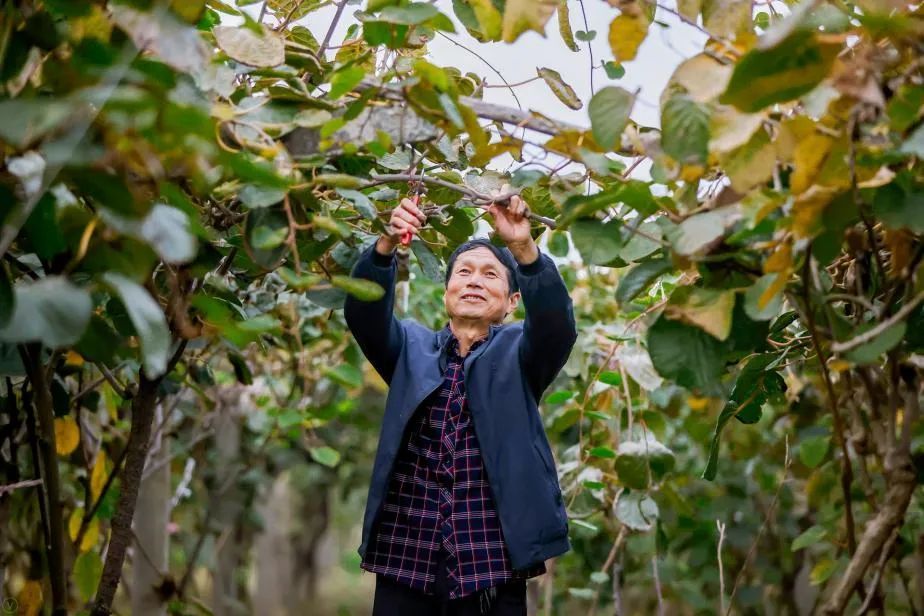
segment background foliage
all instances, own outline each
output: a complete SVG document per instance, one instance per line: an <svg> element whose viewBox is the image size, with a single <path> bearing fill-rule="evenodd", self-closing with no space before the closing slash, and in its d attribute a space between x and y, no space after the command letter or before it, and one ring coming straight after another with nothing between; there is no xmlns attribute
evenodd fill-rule
<svg viewBox="0 0 924 616"><path fill-rule="evenodd" d="M569 363L541 405L568 503L574 548L529 588L532 607L546 613L807 614L924 613L924 521L919 483L924 475L924 438L920 410L924 310L921 278L924 146L921 7L893 0L775 2L611 0L613 21L574 31L569 13L584 6L567 0L454 0L454 21L434 4L396 0L341 1L327 32L313 32L298 22L330 1L200 2L22 0L0 8L0 147L0 369L3 375L0 429L0 567L3 593L24 613L303 613L306 608L362 614L369 602L357 592L356 522L363 502L385 389L345 330L339 310L346 293L376 298L383 290L348 276L351 266L422 169L426 174L429 225L403 260L398 311L435 327L443 324L440 278L444 257L478 229L488 193L507 182L558 228L534 227L543 248L558 258L575 302L581 335ZM482 77L427 61L427 42L461 25L482 44L508 44L531 30L544 34L555 14L560 35L547 38L549 53L576 53L595 36L607 37L614 59L596 63L609 80L584 102L556 71L539 67L536 76L565 107L588 110L584 127L485 102ZM709 35L703 51L681 64L662 93L657 128L632 121L636 94L619 86L625 67L669 13ZM330 40L345 10L357 18L342 41ZM488 169L497 158L516 161L510 173Z"/></svg>

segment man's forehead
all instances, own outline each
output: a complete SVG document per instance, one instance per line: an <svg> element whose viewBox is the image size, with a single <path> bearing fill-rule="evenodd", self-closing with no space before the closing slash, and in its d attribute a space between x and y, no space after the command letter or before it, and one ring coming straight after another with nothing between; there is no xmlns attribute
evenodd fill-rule
<svg viewBox="0 0 924 616"><path fill-rule="evenodd" d="M488 263L499 267L503 267L502 263L494 254L491 250L485 247L477 247L459 254L456 260L456 265L463 263L482 264Z"/></svg>

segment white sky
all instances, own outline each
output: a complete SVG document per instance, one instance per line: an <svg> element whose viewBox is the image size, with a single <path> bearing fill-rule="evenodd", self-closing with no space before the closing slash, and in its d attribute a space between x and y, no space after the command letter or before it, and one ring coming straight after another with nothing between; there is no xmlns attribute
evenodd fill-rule
<svg viewBox="0 0 924 616"><path fill-rule="evenodd" d="M512 84L533 77L537 67L546 67L558 71L566 82L573 87L585 105L582 110L571 110L556 99L544 82L540 80L515 88L524 108L533 109L553 118L589 127L586 105L590 98L590 64L586 48L592 44L595 63L613 59L607 40L608 26L619 12L603 0L584 0L589 28L597 31L596 39L590 43L577 41L581 52L572 52L561 41L556 14L547 23L545 39L534 31L525 32L515 43L479 43L469 35L455 17L451 0L437 0L436 5L457 25L457 33L449 36L483 56ZM594 85L597 90L607 85L619 85L630 91L640 88L640 94L632 115L634 120L644 125L658 126L658 98L672 72L680 62L702 50L705 37L700 31L680 21L676 16L661 10L655 18L669 25L666 29L654 23L635 60L625 63L626 75L618 80L609 80L602 68L594 70ZM502 83L491 69L473 55L438 36L429 45L429 58L436 65L457 67L464 72L473 72L485 78L490 85ZM318 40L322 40L335 11L333 5L317 10L296 23L310 28ZM353 13L363 8L364 4L347 6L331 41L332 46L340 44L349 25L356 22ZM507 88L487 88L484 95L485 100L515 107L513 97ZM580 3L570 0L569 5L571 25L574 31L584 29ZM260 3L245 8L256 17Z"/></svg>

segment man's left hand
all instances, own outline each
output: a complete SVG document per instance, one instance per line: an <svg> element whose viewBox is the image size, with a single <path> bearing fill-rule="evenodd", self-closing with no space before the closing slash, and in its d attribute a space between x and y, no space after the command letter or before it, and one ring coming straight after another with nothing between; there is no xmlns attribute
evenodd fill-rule
<svg viewBox="0 0 924 616"><path fill-rule="evenodd" d="M495 229L498 235L505 243L517 261L524 265L531 263L538 258L538 249L530 233L530 221L527 217L529 209L525 201L519 195L513 195L506 206L493 203L488 208L488 213L492 216ZM506 184L501 190L506 192Z"/></svg>

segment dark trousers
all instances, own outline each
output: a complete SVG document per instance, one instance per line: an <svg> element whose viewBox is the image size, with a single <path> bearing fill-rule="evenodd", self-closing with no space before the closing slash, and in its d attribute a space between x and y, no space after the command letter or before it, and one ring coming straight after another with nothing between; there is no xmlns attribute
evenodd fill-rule
<svg viewBox="0 0 924 616"><path fill-rule="evenodd" d="M434 587L435 594L429 595L378 574L376 578L376 584L372 616L526 616L526 580L516 580L501 584L496 587L496 595L490 601L490 607L486 609L481 591L464 597L450 600L448 596L446 569L443 559L443 553L441 549Z"/></svg>

